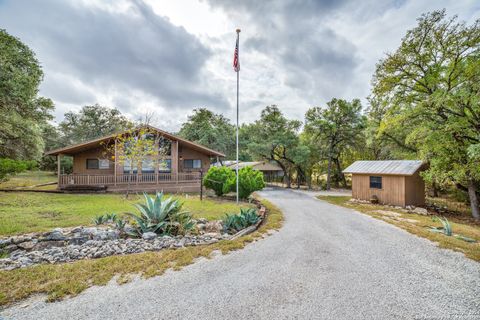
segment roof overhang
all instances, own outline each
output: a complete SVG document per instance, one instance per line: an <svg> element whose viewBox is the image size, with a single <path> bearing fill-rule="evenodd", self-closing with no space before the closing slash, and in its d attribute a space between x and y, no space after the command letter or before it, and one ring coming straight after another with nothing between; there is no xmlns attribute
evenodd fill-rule
<svg viewBox="0 0 480 320"><path fill-rule="evenodd" d="M100 147L103 143L107 143L114 140L117 136L123 133L126 133L126 131L106 136L93 140L78 144L72 145L65 147L52 150L45 152L45 155L73 155L83 151L92 149ZM226 156L222 153L214 150L193 142L180 137L174 135L162 130L149 125L145 127L147 127L154 131L158 132L159 134L168 139L174 141L178 141L182 145L187 146L192 149L207 155L211 157L224 157Z"/></svg>

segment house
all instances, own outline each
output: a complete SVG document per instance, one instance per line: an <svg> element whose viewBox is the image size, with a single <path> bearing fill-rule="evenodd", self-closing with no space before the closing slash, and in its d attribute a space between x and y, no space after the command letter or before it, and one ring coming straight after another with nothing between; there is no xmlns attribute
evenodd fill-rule
<svg viewBox="0 0 480 320"><path fill-rule="evenodd" d="M278 182L282 180L284 175L283 169L278 165L274 163L266 161L255 161L251 162L239 162L239 169L248 166L252 167L252 169L257 170L262 172L264 176L264 180L267 182ZM236 161L224 161L224 165L234 170L236 169Z"/></svg>
<svg viewBox="0 0 480 320"><path fill-rule="evenodd" d="M137 164L131 164L128 159L122 157L123 150L117 147L118 136L131 134L131 131L114 134L93 140L46 152L46 155L56 156L58 165L58 188L64 190L104 190L110 192L127 190L146 191L162 190L166 192L199 192L201 184L201 173L207 171L210 166L212 158L224 157L223 153L208 148L151 126L143 126L149 131L148 138L154 138L155 144L159 145L154 154L147 156ZM65 156L73 157L73 174L62 174L60 159ZM139 133L140 128L133 131Z"/></svg>
<svg viewBox="0 0 480 320"><path fill-rule="evenodd" d="M352 197L356 199L365 200L370 200L373 196L377 197L380 203L385 204L401 206L403 207L408 205L421 206L425 205L425 185L420 173L424 167L422 161L416 160L391 160L387 161L356 161L342 172L352 175Z"/></svg>

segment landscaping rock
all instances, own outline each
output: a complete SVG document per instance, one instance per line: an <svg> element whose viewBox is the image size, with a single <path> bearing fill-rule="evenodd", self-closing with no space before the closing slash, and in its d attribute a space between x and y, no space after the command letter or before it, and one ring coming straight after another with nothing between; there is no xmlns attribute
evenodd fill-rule
<svg viewBox="0 0 480 320"><path fill-rule="evenodd" d="M429 214L427 209L419 207L416 207L413 211L414 213L422 215L427 215Z"/></svg>
<svg viewBox="0 0 480 320"><path fill-rule="evenodd" d="M46 236L46 240L51 240L55 241L64 240L66 239L65 235L59 230L55 230Z"/></svg>
<svg viewBox="0 0 480 320"><path fill-rule="evenodd" d="M221 220L217 220L215 221L210 221L205 224L205 231L208 233L220 233L223 229L223 224Z"/></svg>
<svg viewBox="0 0 480 320"><path fill-rule="evenodd" d="M35 244L33 241L26 241L28 242L23 242L18 244L18 248L22 248L21 249L29 251L34 248Z"/></svg>
<svg viewBox="0 0 480 320"><path fill-rule="evenodd" d="M9 253L14 251L18 249L18 246L14 244L10 244L12 245L9 245L3 248L3 250L4 250Z"/></svg>
<svg viewBox="0 0 480 320"><path fill-rule="evenodd" d="M38 251L54 247L61 247L65 246L65 242L63 241L55 241L51 240L53 241L44 241L36 243L33 249L34 251Z"/></svg>
<svg viewBox="0 0 480 320"><path fill-rule="evenodd" d="M10 238L6 239L0 239L0 248L6 247L7 246L11 244L12 242Z"/></svg>
<svg viewBox="0 0 480 320"><path fill-rule="evenodd" d="M145 240L152 240L156 238L157 238L157 234L153 232L147 232L143 234L142 237Z"/></svg>
<svg viewBox="0 0 480 320"><path fill-rule="evenodd" d="M375 212L385 216L396 217L401 217L401 214L396 212L383 210L375 210L377 211L373 211Z"/></svg>

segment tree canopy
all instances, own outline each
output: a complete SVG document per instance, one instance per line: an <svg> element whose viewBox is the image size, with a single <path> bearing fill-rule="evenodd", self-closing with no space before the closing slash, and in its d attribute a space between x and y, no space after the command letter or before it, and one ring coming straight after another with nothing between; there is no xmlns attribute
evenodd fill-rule
<svg viewBox="0 0 480 320"><path fill-rule="evenodd" d="M470 26L458 21L457 17L447 18L444 10L422 15L418 20L418 26L408 31L399 48L378 63L373 82L373 99L378 102L374 107L373 112L381 112L383 116L378 128L379 135L384 135L416 153L429 163L429 168L424 177L431 182L444 183L450 181L469 191L470 200L474 217L480 219L478 204L478 189L480 185L480 92L480 19Z"/></svg>
<svg viewBox="0 0 480 320"><path fill-rule="evenodd" d="M33 51L16 37L10 35L4 30L0 28L0 112L2 116L2 123L0 127L0 157L6 157L16 159L36 159L40 157L44 147L42 136L42 129L52 117L50 113L54 108L52 100L38 96L39 86L43 78L43 73L39 63Z"/></svg>
<svg viewBox="0 0 480 320"><path fill-rule="evenodd" d="M95 139L104 136L133 128L134 123L124 116L118 109L105 107L98 104L85 106L78 112L70 111L64 114L64 120L58 125L62 136L62 143L65 145L73 144Z"/></svg>
<svg viewBox="0 0 480 320"><path fill-rule="evenodd" d="M320 155L321 159L326 159L328 163L327 168L327 189L330 189L332 165L336 165L336 181L342 181L345 187L346 182L342 172L341 163L341 155L346 152L348 148L357 148L361 138L362 132L365 126L365 119L361 113L362 108L360 100L356 99L351 102L341 99L333 99L327 103L327 108L313 107L306 112L305 133L311 134L316 142L317 151Z"/></svg>
<svg viewBox="0 0 480 320"><path fill-rule="evenodd" d="M187 121L183 123L179 132L180 136L191 141L196 142L215 150L221 151L229 158L235 158L235 127L231 124L229 119L220 114L217 114L205 108L193 109L193 114L189 116Z"/></svg>

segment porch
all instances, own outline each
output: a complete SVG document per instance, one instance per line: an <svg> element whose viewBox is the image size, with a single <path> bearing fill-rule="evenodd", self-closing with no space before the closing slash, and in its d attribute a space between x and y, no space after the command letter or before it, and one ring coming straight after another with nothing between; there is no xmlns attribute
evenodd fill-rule
<svg viewBox="0 0 480 320"><path fill-rule="evenodd" d="M80 190L84 187L101 187L108 192L122 191L127 189L140 191L161 190L168 192L200 192L202 175L202 172L190 172L186 173L136 173L130 174L126 173L117 175L109 174L60 174L58 177L58 187L62 190Z"/></svg>

